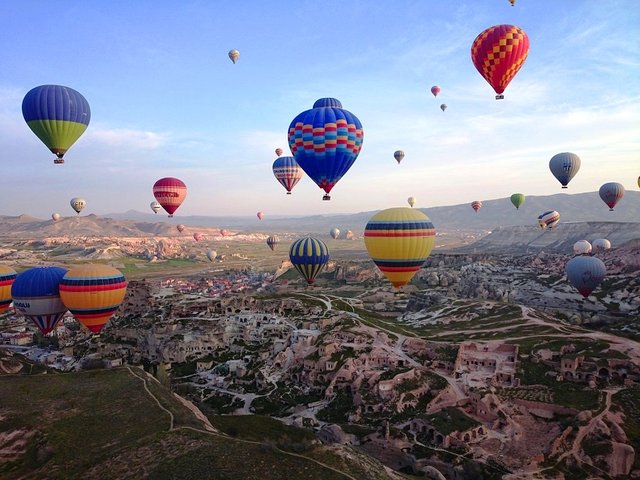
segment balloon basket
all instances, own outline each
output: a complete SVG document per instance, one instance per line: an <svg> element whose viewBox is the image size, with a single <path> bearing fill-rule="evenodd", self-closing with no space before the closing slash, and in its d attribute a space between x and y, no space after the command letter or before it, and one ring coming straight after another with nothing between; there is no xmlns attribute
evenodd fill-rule
<svg viewBox="0 0 640 480"><path fill-rule="evenodd" d="M612 208L610 208L609 211L614 211L614 209Z"/></svg>
<svg viewBox="0 0 640 480"><path fill-rule="evenodd" d="M502 94L498 95L497 96L496 94L495 99L498 100L504 99L504 95Z"/></svg>
<svg viewBox="0 0 640 480"><path fill-rule="evenodd" d="M169 213L168 218L173 218L173 216L174 215L170 214Z"/></svg>
<svg viewBox="0 0 640 480"><path fill-rule="evenodd" d="M566 189L569 187L567 186L562 186L562 189Z"/></svg>
<svg viewBox="0 0 640 480"><path fill-rule="evenodd" d="M323 201L329 201L331 199L330 195L326 194L323 197Z"/></svg>
<svg viewBox="0 0 640 480"><path fill-rule="evenodd" d="M54 164L63 164L65 163L63 158L58 158L54 159Z"/></svg>
<svg viewBox="0 0 640 480"><path fill-rule="evenodd" d="M291 195L291 192L289 191L286 192L287 195Z"/></svg>

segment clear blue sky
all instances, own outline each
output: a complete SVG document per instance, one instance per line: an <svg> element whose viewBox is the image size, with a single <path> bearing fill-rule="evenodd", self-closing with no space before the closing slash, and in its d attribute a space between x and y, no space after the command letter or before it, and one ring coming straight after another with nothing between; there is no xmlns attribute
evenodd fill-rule
<svg viewBox="0 0 640 480"><path fill-rule="evenodd" d="M548 161L556 152L571 151L582 157L582 169L570 185L569 193L593 191L606 181L617 181L634 190L640 170L640 11L637 0L519 0L514 8L505 0L438 1L434 0L290 1L106 1L27 0L1 3L0 147L3 153L4 188L1 214L14 215L25 213L45 218L54 211L70 216L69 199L83 196L89 204L83 213L101 214L132 209L148 211L154 181L167 175L183 179L190 192L176 215L252 215L260 209L270 216L365 211L406 204L406 197L416 195L420 208L503 197L515 192L539 195L560 192L560 184L549 174ZM286 132L292 118L323 96L336 97L361 120L365 131L363 150L352 168L333 190L331 202L322 202L322 191L306 176L288 197L270 172L276 146L287 150ZM52 165L53 156L24 123L21 112L22 97L34 86L49 83L67 85L81 92L91 104L92 120L83 137L68 152L65 166ZM515 23L527 32L531 45L528 59L500 102L470 61L470 46L478 32L499 23ZM234 66L226 53L235 47L242 55ZM398 148L407 154L400 166L392 157ZM437 83L443 90L437 99L428 90ZM440 103L449 105L443 114Z"/></svg>

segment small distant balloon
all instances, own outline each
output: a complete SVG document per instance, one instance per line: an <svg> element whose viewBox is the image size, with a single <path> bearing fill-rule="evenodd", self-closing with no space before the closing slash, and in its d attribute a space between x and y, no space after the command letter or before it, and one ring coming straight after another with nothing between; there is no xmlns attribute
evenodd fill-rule
<svg viewBox="0 0 640 480"><path fill-rule="evenodd" d="M585 255L591 253L592 249L592 245L586 240L580 240L576 242L575 242L573 246L573 248L574 254L579 255Z"/></svg>
<svg viewBox="0 0 640 480"><path fill-rule="evenodd" d="M0 314L6 312L12 301L11 292L12 286L17 276L17 273L14 269L4 265L0 265Z"/></svg>
<svg viewBox="0 0 640 480"><path fill-rule="evenodd" d="M441 103L440 108L443 112L448 108L446 104L442 104Z"/></svg>
<svg viewBox="0 0 640 480"><path fill-rule="evenodd" d="M411 208L412 207L414 206L416 202L416 198L412 196L408 197L407 201Z"/></svg>
<svg viewBox="0 0 640 480"><path fill-rule="evenodd" d="M355 238L354 233L350 230L348 230L345 235L345 238L348 240L353 240Z"/></svg>
<svg viewBox="0 0 640 480"><path fill-rule="evenodd" d="M511 203L517 208L515 209L519 209L525 201L525 195L521 193L515 193L510 196Z"/></svg>
<svg viewBox="0 0 640 480"><path fill-rule="evenodd" d="M394 152L394 157L398 164L402 161L405 156L405 155L404 151L400 150L398 150Z"/></svg>
<svg viewBox="0 0 640 480"><path fill-rule="evenodd" d="M278 181L286 190L290 196L292 188L300 181L304 174L302 168L299 166L294 157L288 156L280 157L275 160L272 167L273 174Z"/></svg>
<svg viewBox="0 0 640 480"><path fill-rule="evenodd" d="M198 242L202 240L204 238L203 235L197 232L193 234L193 237L196 242Z"/></svg>
<svg viewBox="0 0 640 480"><path fill-rule="evenodd" d="M260 211L256 213L256 215L259 220L262 220L263 219L265 215L264 212Z"/></svg>
<svg viewBox="0 0 640 480"><path fill-rule="evenodd" d="M549 228L551 229L556 227L559 222L560 218L560 214L556 211L548 211L538 216L538 222L541 228Z"/></svg>
<svg viewBox="0 0 640 480"><path fill-rule="evenodd" d="M61 216L59 213L53 213L51 216L53 221L56 222L60 220Z"/></svg>
<svg viewBox="0 0 640 480"><path fill-rule="evenodd" d="M216 259L217 256L217 252L214 250L209 249L206 254L207 258L212 262Z"/></svg>
<svg viewBox="0 0 640 480"><path fill-rule="evenodd" d="M152 211L153 211L156 215L161 208L162 208L159 202L155 201L153 201L150 203L150 207Z"/></svg>
<svg viewBox="0 0 640 480"><path fill-rule="evenodd" d="M595 239L592 243L593 249L597 252L603 252L607 250L611 249L611 243L608 239L598 238L600 239Z"/></svg>
<svg viewBox="0 0 640 480"><path fill-rule="evenodd" d="M275 151L276 154L279 158L283 153L283 149L281 148L276 148Z"/></svg>
<svg viewBox="0 0 640 480"><path fill-rule="evenodd" d="M274 235L275 236L269 236L266 241L267 244L272 251L274 251L276 246L280 241L279 237Z"/></svg>
<svg viewBox="0 0 640 480"><path fill-rule="evenodd" d="M473 201L471 204L471 208L477 213L482 207L482 202L480 201Z"/></svg>
<svg viewBox="0 0 640 480"><path fill-rule="evenodd" d="M81 211L85 208L86 204L86 202L83 198L75 197L71 199L70 204L73 210L79 215Z"/></svg>
<svg viewBox="0 0 640 480"><path fill-rule="evenodd" d="M563 189L566 189L569 182L579 171L581 164L580 158L575 154L569 152L557 153L552 157L549 163L549 167L552 173L561 184Z"/></svg>
<svg viewBox="0 0 640 480"><path fill-rule="evenodd" d="M228 55L231 61L235 64L237 60L238 60L240 56L240 52L238 50L234 49L233 49L228 52Z"/></svg>
<svg viewBox="0 0 640 480"><path fill-rule="evenodd" d="M565 267L565 272L568 280L579 292L586 299L591 293L602 281L606 275L606 268L604 263L596 257L592 256L581 255L575 257L568 261Z"/></svg>
<svg viewBox="0 0 640 480"><path fill-rule="evenodd" d="M333 239L337 239L338 238L340 234L340 230L339 229L334 227L330 230L330 234Z"/></svg>
<svg viewBox="0 0 640 480"><path fill-rule="evenodd" d="M516 2L516 0L508 0L512 7L513 6L514 6Z"/></svg>
<svg viewBox="0 0 640 480"><path fill-rule="evenodd" d="M605 204L609 207L610 211L614 211L614 208L619 201L621 200L625 193L625 189L623 185L619 183L615 182L609 182L602 185L599 190L599 195Z"/></svg>
<svg viewBox="0 0 640 480"><path fill-rule="evenodd" d="M219 231L221 236L225 237L225 236L229 235L229 231L225 229L220 229Z"/></svg>
<svg viewBox="0 0 640 480"><path fill-rule="evenodd" d="M436 85L431 87L431 92L434 96L435 98L441 92L441 88L440 87Z"/></svg>
<svg viewBox="0 0 640 480"><path fill-rule="evenodd" d="M166 177L158 180L153 186L153 194L156 199L168 214L169 217L173 217L174 212L178 209L186 197L187 193L187 186L179 179L171 177Z"/></svg>
<svg viewBox="0 0 640 480"><path fill-rule="evenodd" d="M182 224L178 224L176 227L177 230L181 233L185 230L185 226Z"/></svg>

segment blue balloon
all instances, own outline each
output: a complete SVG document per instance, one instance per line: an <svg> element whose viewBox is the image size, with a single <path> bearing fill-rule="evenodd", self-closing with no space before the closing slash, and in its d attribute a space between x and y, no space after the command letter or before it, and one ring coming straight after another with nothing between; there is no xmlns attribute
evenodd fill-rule
<svg viewBox="0 0 640 480"><path fill-rule="evenodd" d="M606 274L606 268L604 263L596 257L583 255L575 257L568 261L565 267L565 272L568 280L580 293L586 299L590 294L602 281Z"/></svg>
<svg viewBox="0 0 640 480"><path fill-rule="evenodd" d="M34 322L44 334L49 333L55 326L67 310L60 298L59 289L60 283L68 269L54 266L46 266L44 267L34 267L23 272L18 275L12 286L11 293L15 309Z"/></svg>
<svg viewBox="0 0 640 480"><path fill-rule="evenodd" d="M310 285L314 282L316 276L324 269L330 258L328 247L323 241L312 237L304 237L293 242L290 248L289 256L292 264Z"/></svg>
<svg viewBox="0 0 640 480"><path fill-rule="evenodd" d="M333 98L322 98L315 102L312 109L303 112L294 118L289 127L288 139L290 148L297 163L326 193L322 200L330 200L329 192L354 163L362 147L364 132L361 124L357 117L350 112L344 109L339 101Z"/></svg>

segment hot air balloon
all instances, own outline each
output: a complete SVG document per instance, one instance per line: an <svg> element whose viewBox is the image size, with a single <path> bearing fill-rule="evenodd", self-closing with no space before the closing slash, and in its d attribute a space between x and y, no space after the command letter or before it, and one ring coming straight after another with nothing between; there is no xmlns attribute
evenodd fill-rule
<svg viewBox="0 0 640 480"><path fill-rule="evenodd" d="M289 255L291 262L298 272L304 277L308 284L313 284L316 276L323 270L328 262L330 257L328 248L326 244L320 240L312 237L304 237L293 242L290 248Z"/></svg>
<svg viewBox="0 0 640 480"><path fill-rule="evenodd" d="M27 318L32 320L44 335L52 331L67 310L60 297L59 287L62 279L67 272L65 268L53 266L45 266L28 269L17 276L11 288L11 294L15 309L21 313Z"/></svg>
<svg viewBox="0 0 640 480"><path fill-rule="evenodd" d="M504 98L503 92L525 62L529 49L529 40L525 32L517 26L509 25L497 25L488 28L478 35L471 46L471 57L474 65L479 72L491 86L497 94L495 98L500 99Z"/></svg>
<svg viewBox="0 0 640 480"><path fill-rule="evenodd" d="M234 49L233 49L228 52L228 55L234 65L239 58L240 54L240 53L238 50Z"/></svg>
<svg viewBox="0 0 640 480"><path fill-rule="evenodd" d="M79 215L81 211L85 208L86 204L85 200L79 197L75 197L70 200L70 204L73 210Z"/></svg>
<svg viewBox="0 0 640 480"><path fill-rule="evenodd" d="M597 252L603 252L607 250L611 249L611 242L607 239L599 238L601 239L595 239L592 243L593 249Z"/></svg>
<svg viewBox="0 0 640 480"><path fill-rule="evenodd" d="M273 164L272 169L275 177L282 186L287 190L287 194L291 194L291 191L295 185L299 182L303 175L303 171L296 161L294 157L287 156L285 157L279 157Z"/></svg>
<svg viewBox="0 0 640 480"><path fill-rule="evenodd" d="M217 255L217 252L213 250L209 249L206 254L208 259L212 262L216 259Z"/></svg>
<svg viewBox="0 0 640 480"><path fill-rule="evenodd" d="M340 234L340 230L339 229L334 227L330 230L330 234L333 239L337 239L338 238Z"/></svg>
<svg viewBox="0 0 640 480"><path fill-rule="evenodd" d="M281 148L277 148L276 147L275 152L278 158L279 157L283 154L283 149Z"/></svg>
<svg viewBox="0 0 640 480"><path fill-rule="evenodd" d="M415 197L411 196L409 197L408 197L407 201L411 208L412 207L415 205L416 201Z"/></svg>
<svg viewBox="0 0 640 480"><path fill-rule="evenodd" d="M441 88L440 87L436 85L431 87L431 92L434 96L435 98L441 92Z"/></svg>
<svg viewBox="0 0 640 480"><path fill-rule="evenodd" d="M272 251L276 250L275 249L275 247L279 242L280 241L278 236L269 236L266 241L267 244Z"/></svg>
<svg viewBox="0 0 640 480"><path fill-rule="evenodd" d="M548 211L538 216L538 221L541 228L549 228L551 229L556 227L559 222L560 218L560 214L556 211Z"/></svg>
<svg viewBox="0 0 640 480"><path fill-rule="evenodd" d="M229 235L229 231L225 229L220 229L220 231L219 231L221 236L225 237L225 236Z"/></svg>
<svg viewBox="0 0 640 480"><path fill-rule="evenodd" d="M556 154L552 157L549 163L549 167L552 173L562 185L562 189L566 189L568 184L572 178L576 175L580 168L581 164L580 158L575 154L566 152Z"/></svg>
<svg viewBox="0 0 640 480"><path fill-rule="evenodd" d="M34 88L25 95L22 105L23 117L29 127L35 134L57 157L54 161L55 164L64 164L63 156L85 131L90 121L91 114L88 102L80 93L71 88L58 85L43 85Z"/></svg>
<svg viewBox="0 0 640 480"><path fill-rule="evenodd" d="M18 273L13 269L4 265L0 265L0 314L5 313L12 301L11 289Z"/></svg>
<svg viewBox="0 0 640 480"><path fill-rule="evenodd" d="M602 281L606 274L606 266L598 257L581 255L575 257L568 261L565 267L565 272L568 280L580 293L586 299L590 294Z"/></svg>
<svg viewBox="0 0 640 480"><path fill-rule="evenodd" d="M419 210L405 207L400 207L383 210L374 215L366 225L364 235L365 245L370 257L395 288L399 288L410 281L428 257L434 245L435 239L435 230L429 218Z"/></svg>
<svg viewBox="0 0 640 480"><path fill-rule="evenodd" d="M261 220L263 219L265 214L263 213L265 212L260 211L258 213L257 211L257 215L256 213L258 219Z"/></svg>
<svg viewBox="0 0 640 480"><path fill-rule="evenodd" d="M157 214L160 209L162 208L159 202L155 201L153 201L150 203L150 207L155 214Z"/></svg>
<svg viewBox="0 0 640 480"><path fill-rule="evenodd" d="M508 0L512 7L513 6L514 6L516 2L516 0Z"/></svg>
<svg viewBox="0 0 640 480"><path fill-rule="evenodd" d="M345 238L348 240L352 240L356 237L354 237L354 233L350 230L347 230L346 235L345 233Z"/></svg>
<svg viewBox="0 0 640 480"><path fill-rule="evenodd" d="M312 109L302 112L294 118L289 127L288 138L290 148L295 159L308 176L321 188L326 192L322 200L330 200L330 191L354 163L362 147L364 132L361 124L355 115L344 109L339 101L333 98L322 98L315 102Z"/></svg>
<svg viewBox="0 0 640 480"><path fill-rule="evenodd" d="M177 230L181 233L185 230L185 226L182 224L178 224L176 227Z"/></svg>
<svg viewBox="0 0 640 480"><path fill-rule="evenodd" d="M99 264L87 264L70 269L65 275L60 283L60 297L64 303L77 320L94 333L99 333L121 304L126 294L127 283L123 274L118 270L111 266Z"/></svg>
<svg viewBox="0 0 640 480"><path fill-rule="evenodd" d="M440 108L443 112L447 109L447 105L446 104L442 104L441 103Z"/></svg>
<svg viewBox="0 0 640 480"><path fill-rule="evenodd" d="M580 240L576 242L575 242L573 246L573 248L574 254L579 255L585 255L591 253L592 249L592 245L586 240Z"/></svg>
<svg viewBox="0 0 640 480"><path fill-rule="evenodd" d="M480 201L473 201L471 204L471 206L476 213L482 208L482 202Z"/></svg>
<svg viewBox="0 0 640 480"><path fill-rule="evenodd" d="M515 193L510 196L511 203L517 208L515 209L519 209L525 201L525 195L520 193Z"/></svg>
<svg viewBox="0 0 640 480"><path fill-rule="evenodd" d="M614 211L614 208L616 205L624 195L625 189L623 185L619 183L615 182L609 182L602 185L599 190L599 196L609 208L610 211Z"/></svg>
<svg viewBox="0 0 640 480"><path fill-rule="evenodd" d="M394 157L398 164L402 161L405 156L405 155L404 151L400 150L398 150L394 152Z"/></svg>
<svg viewBox="0 0 640 480"><path fill-rule="evenodd" d="M153 192L154 196L168 214L168 217L173 217L173 214L183 202L186 197L187 191L186 185L179 179L171 177L167 177L157 180L153 186Z"/></svg>
<svg viewBox="0 0 640 480"><path fill-rule="evenodd" d="M204 238L203 235L197 232L193 234L193 237L196 242L200 241Z"/></svg>
<svg viewBox="0 0 640 480"><path fill-rule="evenodd" d="M51 216L53 221L56 222L59 220L60 220L61 216L59 213L53 213Z"/></svg>

